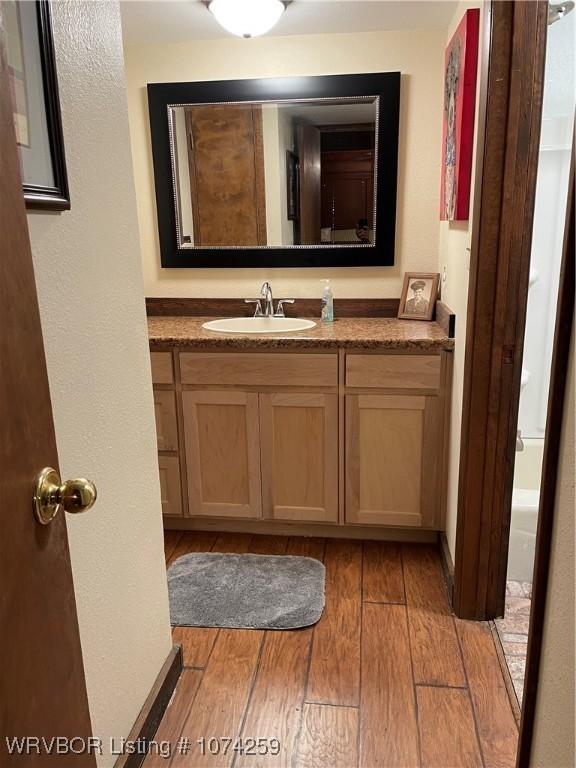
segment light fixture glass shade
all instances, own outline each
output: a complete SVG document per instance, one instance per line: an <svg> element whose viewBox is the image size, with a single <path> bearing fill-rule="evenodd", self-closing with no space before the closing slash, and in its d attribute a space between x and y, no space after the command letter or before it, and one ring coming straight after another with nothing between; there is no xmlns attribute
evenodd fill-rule
<svg viewBox="0 0 576 768"><path fill-rule="evenodd" d="M284 4L279 0L210 0L209 9L223 28L235 35L241 37L254 37L265 34L277 23L285 8Z"/></svg>

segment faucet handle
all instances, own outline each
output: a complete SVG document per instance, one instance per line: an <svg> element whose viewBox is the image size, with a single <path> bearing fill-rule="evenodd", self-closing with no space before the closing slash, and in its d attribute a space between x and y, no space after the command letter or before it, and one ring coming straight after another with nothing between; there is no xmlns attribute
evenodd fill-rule
<svg viewBox="0 0 576 768"><path fill-rule="evenodd" d="M279 299L278 302L276 311L275 316L280 317L285 317L284 308L283 304L294 304L296 300L292 299Z"/></svg>
<svg viewBox="0 0 576 768"><path fill-rule="evenodd" d="M253 317L259 317L263 315L262 307L260 298L256 299L244 299L244 303L249 304L254 304L256 305Z"/></svg>

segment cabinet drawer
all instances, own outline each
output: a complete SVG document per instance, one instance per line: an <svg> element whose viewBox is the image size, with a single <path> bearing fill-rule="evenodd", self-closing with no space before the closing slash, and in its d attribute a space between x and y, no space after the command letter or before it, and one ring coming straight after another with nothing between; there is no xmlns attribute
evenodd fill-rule
<svg viewBox="0 0 576 768"><path fill-rule="evenodd" d="M436 390L440 388L441 355L353 355L346 356L346 386L353 387Z"/></svg>
<svg viewBox="0 0 576 768"><path fill-rule="evenodd" d="M176 457L159 456L159 462L161 497L162 511L163 515L172 516L182 516L182 502L179 459Z"/></svg>
<svg viewBox="0 0 576 768"><path fill-rule="evenodd" d="M158 450L171 451L178 451L178 437L175 398L175 392L168 390L154 390L154 401Z"/></svg>
<svg viewBox="0 0 576 768"><path fill-rule="evenodd" d="M152 380L154 384L169 384L173 383L172 356L170 352L151 352L151 358Z"/></svg>
<svg viewBox="0 0 576 768"><path fill-rule="evenodd" d="M183 384L233 386L293 386L336 387L338 379L338 357L333 354L266 354L232 353L224 354L180 353L181 380Z"/></svg>

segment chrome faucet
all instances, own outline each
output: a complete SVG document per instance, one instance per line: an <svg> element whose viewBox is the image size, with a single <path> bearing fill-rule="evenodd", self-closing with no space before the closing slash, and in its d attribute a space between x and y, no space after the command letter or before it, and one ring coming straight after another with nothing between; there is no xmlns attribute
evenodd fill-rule
<svg viewBox="0 0 576 768"><path fill-rule="evenodd" d="M262 285L259 298L255 299L244 299L245 303L250 304L256 304L254 317L285 317L284 308L284 304L294 304L294 299L278 299L276 311L274 311L272 287L267 280Z"/></svg>
<svg viewBox="0 0 576 768"><path fill-rule="evenodd" d="M270 283L267 281L262 284L260 295L260 299L265 302L263 313L265 317L274 317L273 297L272 290Z"/></svg>

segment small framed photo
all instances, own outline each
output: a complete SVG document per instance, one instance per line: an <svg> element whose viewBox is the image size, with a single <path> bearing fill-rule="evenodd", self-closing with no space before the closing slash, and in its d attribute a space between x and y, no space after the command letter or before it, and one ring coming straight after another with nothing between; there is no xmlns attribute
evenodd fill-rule
<svg viewBox="0 0 576 768"><path fill-rule="evenodd" d="M440 273L423 273L409 272L404 274L404 280L398 315L399 319L406 319L430 321L433 317L435 305L438 295Z"/></svg>

